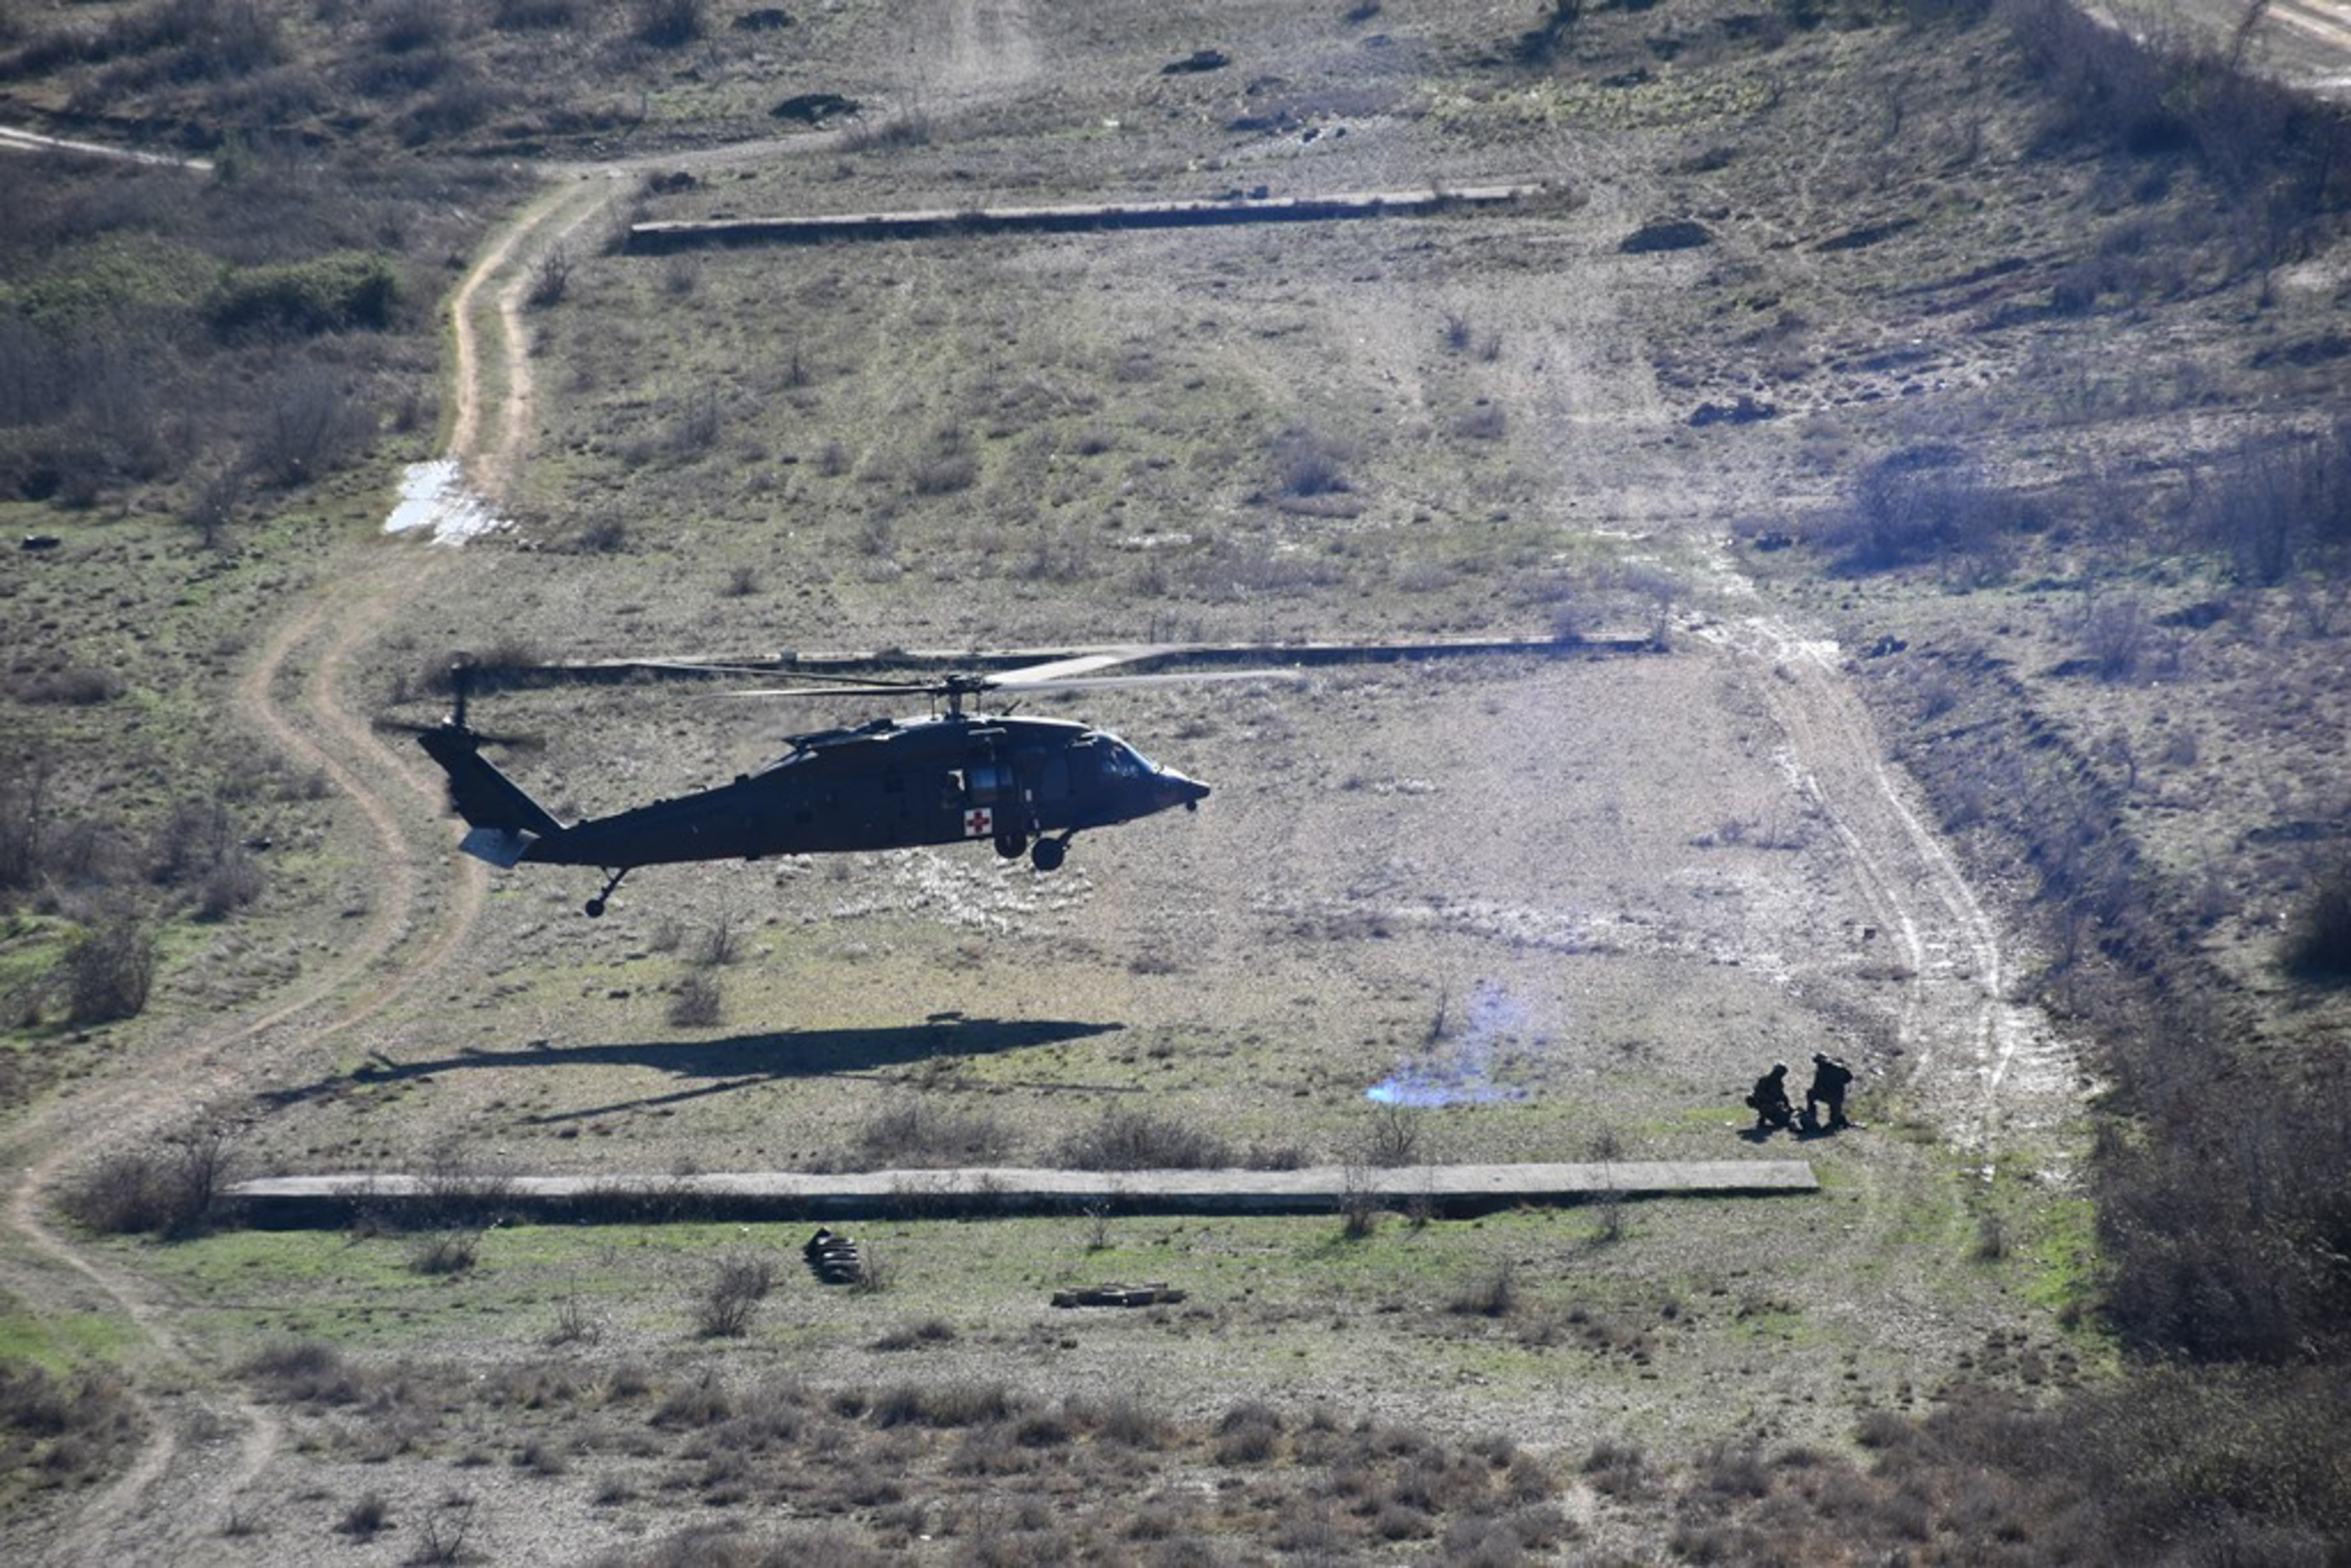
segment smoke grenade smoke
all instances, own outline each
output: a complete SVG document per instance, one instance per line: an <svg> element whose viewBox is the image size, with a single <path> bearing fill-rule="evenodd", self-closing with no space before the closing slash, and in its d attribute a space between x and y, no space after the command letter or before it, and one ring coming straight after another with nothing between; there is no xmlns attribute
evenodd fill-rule
<svg viewBox="0 0 2351 1568"><path fill-rule="evenodd" d="M1497 1051L1512 1038L1523 1035L1529 1022L1528 1009L1497 984L1481 980L1473 989L1458 1030L1448 1028L1442 1011L1425 1051L1401 1063L1394 1073L1366 1091L1366 1098L1380 1103L1424 1107L1508 1102L1526 1099L1529 1090L1497 1074Z"/></svg>

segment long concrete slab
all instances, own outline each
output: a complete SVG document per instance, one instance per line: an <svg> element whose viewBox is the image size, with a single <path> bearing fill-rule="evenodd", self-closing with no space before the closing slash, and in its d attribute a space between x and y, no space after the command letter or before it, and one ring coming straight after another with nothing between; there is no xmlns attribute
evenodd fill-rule
<svg viewBox="0 0 2351 1568"><path fill-rule="evenodd" d="M1193 227L1255 224L1354 220L1507 207L1548 193L1545 185L1524 183L1334 193L1318 196L1234 196L1193 200L1138 200L1126 203L931 209L776 217L650 221L631 225L626 248L638 253L663 253L709 245L786 244L805 245L838 240L907 239L947 235L1019 232L1071 233L1116 229Z"/></svg>
<svg viewBox="0 0 2351 1568"><path fill-rule="evenodd" d="M1327 1166L1284 1171L1224 1169L1105 1172L1016 1167L821 1174L783 1172L580 1176L356 1174L258 1178L228 1189L256 1227L288 1228L342 1225L364 1216L454 1223L491 1215L571 1222L695 1218L826 1220L919 1216L1006 1216L1092 1212L1218 1215L1333 1213L1367 1197L1384 1208L1423 1207L1445 1216L1675 1196L1750 1197L1816 1192L1819 1182L1805 1160L1739 1160L1425 1166L1374 1169Z"/></svg>

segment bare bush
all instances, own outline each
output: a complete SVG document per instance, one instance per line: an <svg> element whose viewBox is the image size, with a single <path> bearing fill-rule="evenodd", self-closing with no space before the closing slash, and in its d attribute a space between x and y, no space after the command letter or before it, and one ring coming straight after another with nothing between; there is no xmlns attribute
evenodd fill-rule
<svg viewBox="0 0 2351 1568"><path fill-rule="evenodd" d="M842 135L840 145L843 152L853 153L927 146L933 139L935 131L929 112L915 107L891 114L871 123L861 119Z"/></svg>
<svg viewBox="0 0 2351 1568"><path fill-rule="evenodd" d="M632 15L632 30L634 37L655 47L676 48L703 37L705 25L702 0L635 0Z"/></svg>
<svg viewBox="0 0 2351 1568"><path fill-rule="evenodd" d="M2241 581L2273 586L2309 568L2337 577L2351 571L2351 419L2318 434L2245 444L2219 471L2199 476L2188 513L2190 536L2224 554Z"/></svg>
<svg viewBox="0 0 2351 1568"><path fill-rule="evenodd" d="M1280 489L1290 497L1306 498L1346 492L1352 487L1345 473L1345 452L1335 443L1308 429L1289 431L1276 442L1271 455L1276 478Z"/></svg>
<svg viewBox="0 0 2351 1568"><path fill-rule="evenodd" d="M2337 985L2351 981L2351 853L2344 853L2317 870L2289 917L2280 949L2280 965L2290 975L2302 980Z"/></svg>
<svg viewBox="0 0 2351 1568"><path fill-rule="evenodd" d="M540 256L531 271L525 302L532 308L541 309L550 308L562 302L567 294L575 262L569 247L558 244Z"/></svg>
<svg viewBox="0 0 2351 1568"><path fill-rule="evenodd" d="M235 1170L235 1151L227 1128L211 1123L168 1138L158 1146L109 1153L86 1168L68 1189L63 1206L74 1219L91 1229L109 1234L147 1233L172 1238L199 1233L214 1220Z"/></svg>
<svg viewBox="0 0 2351 1568"><path fill-rule="evenodd" d="M1568 35L1581 19L1583 0L1551 0L1550 8L1535 27L1520 35L1511 47L1512 57L1522 66L1531 68L1547 68L1556 62Z"/></svg>
<svg viewBox="0 0 2351 1568"><path fill-rule="evenodd" d="M1426 1120L1425 1111L1414 1106L1384 1103L1373 1105L1367 1113L1362 1138L1364 1157L1370 1166L1394 1167L1422 1163L1426 1157L1423 1145Z"/></svg>
<svg viewBox="0 0 2351 1568"><path fill-rule="evenodd" d="M323 475L340 464L366 437L367 414L351 402L338 376L319 367L301 364L280 378L267 399L248 455L254 469L281 486L292 486Z"/></svg>
<svg viewBox="0 0 2351 1568"><path fill-rule="evenodd" d="M408 1264L413 1271L432 1277L463 1272L472 1268L477 1260L480 1239L478 1232L465 1231L432 1232L415 1239L409 1249Z"/></svg>
<svg viewBox="0 0 2351 1568"><path fill-rule="evenodd" d="M1054 1162L1063 1168L1109 1171L1224 1167L1234 1164L1230 1145L1211 1132L1156 1117L1145 1112L1109 1108L1093 1125L1071 1133L1054 1149Z"/></svg>
<svg viewBox="0 0 2351 1568"><path fill-rule="evenodd" d="M1473 1315L1492 1318L1508 1317L1518 1309L1520 1299L1515 1269L1510 1261L1503 1260L1447 1301L1447 1311L1458 1315Z"/></svg>
<svg viewBox="0 0 2351 1568"><path fill-rule="evenodd" d="M2126 682L2136 676L2153 640L2155 627L2143 601L2134 594L2095 598L2083 608L2076 632L2084 658L2099 680L2113 683Z"/></svg>
<svg viewBox="0 0 2351 1568"><path fill-rule="evenodd" d="M390 1504L380 1491L370 1490L351 1503L337 1525L338 1531L361 1541L370 1541L392 1526Z"/></svg>
<svg viewBox="0 0 2351 1568"><path fill-rule="evenodd" d="M739 1337L747 1332L761 1302L772 1290L775 1277L772 1260L757 1253L735 1252L717 1259L708 1281L695 1301L696 1332L704 1338Z"/></svg>
<svg viewBox="0 0 2351 1568"><path fill-rule="evenodd" d="M927 1100L911 1099L879 1111L859 1130L850 1158L862 1168L942 1168L1001 1163L1016 1147L1016 1134L1009 1125L986 1112L946 1109Z"/></svg>
<svg viewBox="0 0 2351 1568"><path fill-rule="evenodd" d="M1918 446L1895 453L1865 469L1844 510L1827 521L1820 535L1823 543L1840 556L1839 568L1850 572L1867 572L1939 561L1949 571L1997 554L2005 538L2030 525L2033 515L2021 503L1987 486L1963 455L1945 446Z"/></svg>
<svg viewBox="0 0 2351 1568"><path fill-rule="evenodd" d="M698 968L687 974L677 982L666 1016L673 1028L713 1028L724 1022L726 1010L723 987L719 977L706 968Z"/></svg>

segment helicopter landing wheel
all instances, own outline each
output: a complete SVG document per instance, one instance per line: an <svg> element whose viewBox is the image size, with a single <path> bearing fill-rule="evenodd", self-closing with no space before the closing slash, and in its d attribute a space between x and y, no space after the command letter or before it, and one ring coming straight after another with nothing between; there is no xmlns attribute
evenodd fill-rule
<svg viewBox="0 0 2351 1568"><path fill-rule="evenodd" d="M1032 864L1039 873L1049 873L1056 871L1064 863L1067 851L1067 840L1040 838L1030 849L1029 853Z"/></svg>
<svg viewBox="0 0 2351 1568"><path fill-rule="evenodd" d="M1029 847L1025 834L1018 831L998 832L994 839L995 852L1002 859L1012 860L1019 858Z"/></svg>
<svg viewBox="0 0 2351 1568"><path fill-rule="evenodd" d="M589 900L582 908L585 915L591 919L600 918L605 914L609 896L618 888L630 868L625 867L612 873L600 893Z"/></svg>

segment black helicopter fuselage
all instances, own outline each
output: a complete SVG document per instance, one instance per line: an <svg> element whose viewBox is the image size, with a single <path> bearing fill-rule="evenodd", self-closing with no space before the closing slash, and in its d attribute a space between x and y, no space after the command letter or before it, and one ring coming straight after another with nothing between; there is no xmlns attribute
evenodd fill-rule
<svg viewBox="0 0 2351 1568"><path fill-rule="evenodd" d="M610 874L606 894L635 866L988 841L1007 859L1028 852L1040 871L1058 869L1072 834L1198 803L1208 787L1152 762L1114 735L1068 720L954 713L795 737L792 749L771 765L724 785L565 826L558 822L479 754L480 738L456 721L420 735L420 742L450 776L452 803L470 825L465 852L504 867L528 862L598 867ZM602 894L588 909L601 914Z"/></svg>

